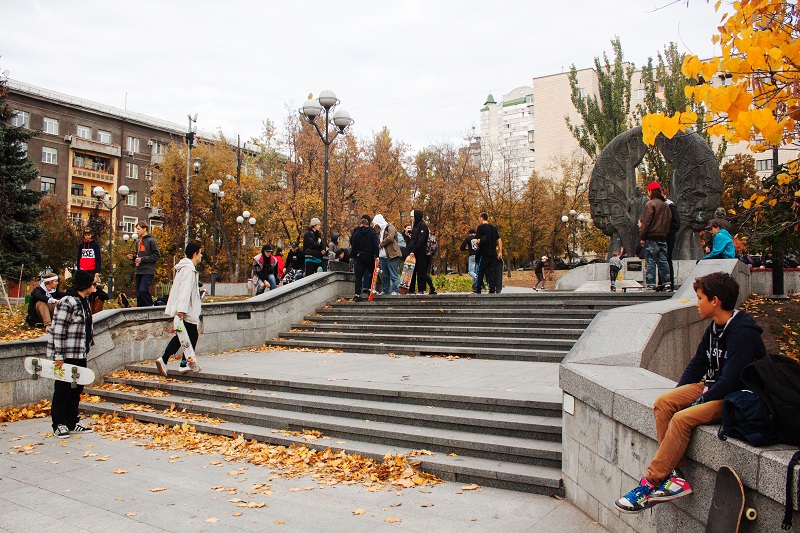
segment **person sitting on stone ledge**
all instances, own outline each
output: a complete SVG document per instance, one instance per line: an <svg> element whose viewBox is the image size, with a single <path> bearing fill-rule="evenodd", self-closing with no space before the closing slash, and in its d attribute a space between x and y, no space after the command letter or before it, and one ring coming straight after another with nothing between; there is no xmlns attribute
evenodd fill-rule
<svg viewBox="0 0 800 533"><path fill-rule="evenodd" d="M747 312L735 309L740 286L728 273L716 272L696 279L693 286L697 296L697 308L701 318L711 320L693 357L685 368L676 388L661 395L655 401L654 410L658 449L639 485L615 502L615 508L622 513L638 513L656 504L692 494L691 486L680 471L693 429L700 425L720 423L722 416L723 399L729 393L742 389L740 374L744 366L767 355L761 335L762 329Z"/></svg>
<svg viewBox="0 0 800 533"><path fill-rule="evenodd" d="M42 278L40 284L32 290L26 318L26 322L32 327L42 327L46 329L51 325L51 318L56 305L65 295L65 293L58 291L59 277L55 274L45 274Z"/></svg>

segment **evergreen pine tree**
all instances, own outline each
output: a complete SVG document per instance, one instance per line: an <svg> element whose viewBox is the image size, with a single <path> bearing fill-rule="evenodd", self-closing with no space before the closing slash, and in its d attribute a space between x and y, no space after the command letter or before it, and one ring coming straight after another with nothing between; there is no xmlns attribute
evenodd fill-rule
<svg viewBox="0 0 800 533"><path fill-rule="evenodd" d="M42 234L37 220L40 212L38 205L43 193L25 188L27 184L38 176L38 171L27 156L25 148L27 141L36 134L21 127L12 126L10 122L14 113L6 101L8 92L6 79L0 78L0 275L16 279L20 276L20 268L24 266L23 279L29 280L39 271L42 256L37 242Z"/></svg>

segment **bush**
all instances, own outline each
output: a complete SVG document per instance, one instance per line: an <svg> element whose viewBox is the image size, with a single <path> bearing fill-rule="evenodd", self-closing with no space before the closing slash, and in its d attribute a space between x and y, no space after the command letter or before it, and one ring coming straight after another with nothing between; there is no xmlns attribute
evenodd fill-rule
<svg viewBox="0 0 800 533"><path fill-rule="evenodd" d="M462 275L454 274L452 275L437 275L432 277L435 288L437 292L472 292L473 279L467 275Z"/></svg>

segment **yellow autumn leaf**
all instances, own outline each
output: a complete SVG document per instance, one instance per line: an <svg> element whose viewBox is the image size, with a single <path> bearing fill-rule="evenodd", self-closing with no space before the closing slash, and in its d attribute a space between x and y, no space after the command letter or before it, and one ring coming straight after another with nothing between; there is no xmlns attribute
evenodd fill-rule
<svg viewBox="0 0 800 533"><path fill-rule="evenodd" d="M756 199L756 205L760 205L762 203L766 200L766 196L758 196Z"/></svg>
<svg viewBox="0 0 800 533"><path fill-rule="evenodd" d="M365 510L360 508L352 511L352 514L355 515L361 515L365 513Z"/></svg>
<svg viewBox="0 0 800 533"><path fill-rule="evenodd" d="M769 206L770 204L770 207L774 207L777 203L777 199L771 199L768 203Z"/></svg>
<svg viewBox="0 0 800 533"><path fill-rule="evenodd" d="M800 190L796 191L795 190L794 196L796 197L800 197Z"/></svg>
<svg viewBox="0 0 800 533"><path fill-rule="evenodd" d="M401 519L396 517L387 517L385 520L385 522L390 523L397 523L401 522Z"/></svg>
<svg viewBox="0 0 800 533"><path fill-rule="evenodd" d="M750 209L752 205L752 203L750 200L746 200L742 202L742 206L746 209Z"/></svg>

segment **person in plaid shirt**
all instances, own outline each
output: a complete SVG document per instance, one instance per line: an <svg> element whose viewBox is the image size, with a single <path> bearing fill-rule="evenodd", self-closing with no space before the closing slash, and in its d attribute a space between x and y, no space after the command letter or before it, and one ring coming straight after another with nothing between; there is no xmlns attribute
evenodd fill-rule
<svg viewBox="0 0 800 533"><path fill-rule="evenodd" d="M83 367L87 367L87 355L93 343L93 322L88 297L95 292L94 277L92 273L82 270L77 270L73 279L73 286L58 303L55 308L46 349L46 356L54 360L57 369L65 363ZM92 431L91 427L86 427L79 423L79 404L83 386L71 387L71 383L55 380L51 411L51 416L54 435L59 438L69 437L71 433L84 433Z"/></svg>

